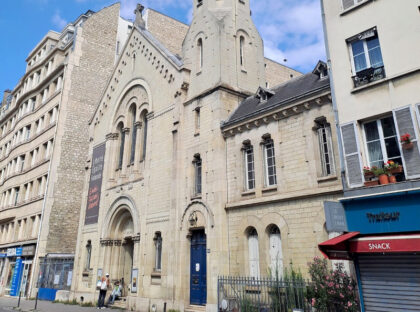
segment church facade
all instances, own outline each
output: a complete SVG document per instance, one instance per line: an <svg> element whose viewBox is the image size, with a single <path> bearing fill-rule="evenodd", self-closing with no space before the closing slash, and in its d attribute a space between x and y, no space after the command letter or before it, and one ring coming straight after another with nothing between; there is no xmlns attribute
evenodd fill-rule
<svg viewBox="0 0 420 312"><path fill-rule="evenodd" d="M143 7L138 5L133 29L125 45L90 123L90 156L87 162L71 296L79 301L95 301L99 291L95 290L98 278L109 272L111 280L122 282L125 308L142 311L172 309L217 311L217 280L220 275L266 276L273 265L286 267L291 261L305 272L306 262L318 253L317 244L328 238L324 225L323 201L337 199L341 192L340 170L328 77L325 64L320 62L313 72L305 75L264 60L263 42L250 16L249 0L194 0L193 19L190 26L169 23L169 19L150 10L143 15ZM153 18L167 20L167 25L185 33L177 44L178 31L168 38L154 24ZM267 64L283 74L280 80L275 72L277 88L267 83Z"/></svg>

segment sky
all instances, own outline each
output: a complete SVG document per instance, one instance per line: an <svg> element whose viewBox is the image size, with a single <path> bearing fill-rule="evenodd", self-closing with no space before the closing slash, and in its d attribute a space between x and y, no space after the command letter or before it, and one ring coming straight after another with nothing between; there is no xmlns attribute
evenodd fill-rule
<svg viewBox="0 0 420 312"><path fill-rule="evenodd" d="M5 89L13 89L24 73L26 65L25 60L29 53L49 30L61 31L67 23L73 21L81 14L89 10L98 11L102 8L118 1L116 0L1 0L0 19L0 94L1 98ZM325 50L323 38L320 4L320 0L250 0L253 19L264 41L265 56L293 68L305 73L311 71L315 66L318 60L325 60ZM130 19L134 17L133 12L137 2L154 9L183 22L189 24L192 18L192 0L121 0L121 16Z"/></svg>

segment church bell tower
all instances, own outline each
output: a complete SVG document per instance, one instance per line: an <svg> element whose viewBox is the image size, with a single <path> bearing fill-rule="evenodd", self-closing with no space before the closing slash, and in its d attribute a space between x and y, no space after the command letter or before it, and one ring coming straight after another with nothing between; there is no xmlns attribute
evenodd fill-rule
<svg viewBox="0 0 420 312"><path fill-rule="evenodd" d="M191 70L189 98L196 96L205 91L220 85L245 93L255 93L259 86L265 86L265 78L263 42L253 22L251 17L249 0L193 0L193 19L183 44L183 55L185 67Z"/></svg>

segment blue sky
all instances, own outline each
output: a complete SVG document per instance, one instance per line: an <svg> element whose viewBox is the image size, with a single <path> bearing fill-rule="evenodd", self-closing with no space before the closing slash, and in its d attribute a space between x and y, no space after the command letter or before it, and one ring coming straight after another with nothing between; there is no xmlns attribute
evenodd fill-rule
<svg viewBox="0 0 420 312"><path fill-rule="evenodd" d="M13 89L25 70L25 60L28 54L50 29L60 31L69 22L74 20L89 9L96 11L117 1L115 0L2 0L0 14L0 36L1 40L0 53L0 96L6 88ZM311 71L319 59L325 59L325 54L319 0L251 0L251 7L254 21L264 40L265 56L303 72ZM192 0L121 0L121 15L126 18L132 18L135 5L139 1L146 6L157 10L186 23L191 20Z"/></svg>

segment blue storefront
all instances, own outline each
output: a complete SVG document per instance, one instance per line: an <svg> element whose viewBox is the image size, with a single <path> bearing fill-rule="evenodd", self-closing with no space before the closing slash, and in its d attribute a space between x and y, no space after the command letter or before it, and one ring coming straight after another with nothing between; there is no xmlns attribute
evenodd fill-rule
<svg viewBox="0 0 420 312"><path fill-rule="evenodd" d="M330 259L352 260L355 266L361 300L362 311L368 312L373 311L420 311L420 190L408 190L387 193L348 197L341 200L337 210L343 209L346 225L345 234L325 242L319 245L320 250Z"/></svg>

